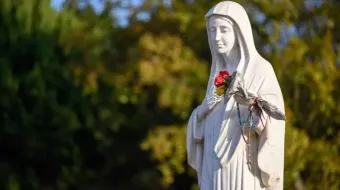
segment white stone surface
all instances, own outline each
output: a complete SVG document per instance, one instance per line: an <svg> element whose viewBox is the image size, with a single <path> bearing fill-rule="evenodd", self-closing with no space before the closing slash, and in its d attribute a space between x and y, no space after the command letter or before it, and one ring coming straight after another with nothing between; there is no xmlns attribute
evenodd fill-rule
<svg viewBox="0 0 340 190"><path fill-rule="evenodd" d="M189 120L187 131L187 153L189 165L197 171L200 190L258 190L262 189L271 190L282 190L283 186L285 121L264 116L264 127L257 117L256 126L252 134L250 157L252 164L250 169L247 164L248 154L247 143L243 140L236 110L236 102L233 96L226 101L221 101L225 97L217 98L215 94L214 77L222 70L227 70L231 73L235 71L240 73L244 84L248 91L259 96L277 106L280 110L284 110L284 103L281 90L271 64L259 55L255 47L250 22L246 12L242 6L234 2L224 1L213 7L206 15L207 30L212 59L210 77L208 82L206 96L201 105L193 111ZM249 113L247 106L241 106L240 111L243 118ZM246 127L243 131L247 131Z"/></svg>

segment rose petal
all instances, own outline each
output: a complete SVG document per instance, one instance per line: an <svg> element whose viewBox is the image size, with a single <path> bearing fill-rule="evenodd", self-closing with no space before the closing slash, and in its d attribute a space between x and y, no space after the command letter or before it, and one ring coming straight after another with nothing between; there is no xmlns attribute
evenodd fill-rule
<svg viewBox="0 0 340 190"><path fill-rule="evenodd" d="M229 76L230 76L230 73L228 71L224 70L222 71L220 71L219 75L224 76L222 77Z"/></svg>
<svg viewBox="0 0 340 190"><path fill-rule="evenodd" d="M224 78L220 75L216 77L214 83L215 81L215 85L218 86L224 85L223 84L224 82Z"/></svg>

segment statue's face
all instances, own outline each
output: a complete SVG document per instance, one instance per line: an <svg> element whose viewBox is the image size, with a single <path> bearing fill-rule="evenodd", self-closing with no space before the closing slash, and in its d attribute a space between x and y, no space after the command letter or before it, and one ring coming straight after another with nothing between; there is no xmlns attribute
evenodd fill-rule
<svg viewBox="0 0 340 190"><path fill-rule="evenodd" d="M235 36L233 26L233 22L227 18L222 18L218 16L212 16L209 20L209 29L210 35L212 39L211 39L217 51L221 54L228 54L232 49L235 43Z"/></svg>

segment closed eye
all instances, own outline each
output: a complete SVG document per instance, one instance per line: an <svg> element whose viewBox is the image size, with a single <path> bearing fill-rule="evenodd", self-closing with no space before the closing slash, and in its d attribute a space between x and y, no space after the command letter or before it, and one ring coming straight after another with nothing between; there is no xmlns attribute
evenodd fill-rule
<svg viewBox="0 0 340 190"><path fill-rule="evenodd" d="M230 32L230 28L226 27L221 27L221 32L225 33L226 32Z"/></svg>

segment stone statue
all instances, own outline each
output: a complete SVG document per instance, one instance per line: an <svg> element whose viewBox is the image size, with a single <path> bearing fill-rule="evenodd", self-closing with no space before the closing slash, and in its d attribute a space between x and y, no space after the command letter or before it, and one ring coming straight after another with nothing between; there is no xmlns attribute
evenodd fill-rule
<svg viewBox="0 0 340 190"><path fill-rule="evenodd" d="M244 8L235 2L223 1L214 6L205 16L208 36L212 57L212 64L205 99L192 113L189 120L187 131L187 142L188 164L197 171L200 190L258 190L262 189L271 190L283 190L285 120L284 111L284 103L280 87L273 69L270 63L260 56L255 47L250 21ZM228 85L225 91L218 93L218 76L227 73L222 80L229 76L231 81Z"/></svg>

